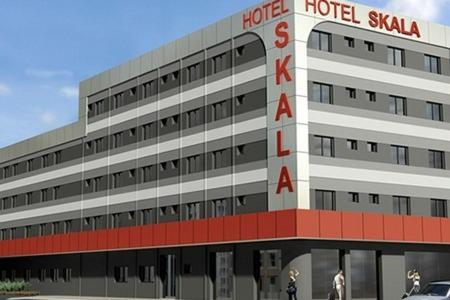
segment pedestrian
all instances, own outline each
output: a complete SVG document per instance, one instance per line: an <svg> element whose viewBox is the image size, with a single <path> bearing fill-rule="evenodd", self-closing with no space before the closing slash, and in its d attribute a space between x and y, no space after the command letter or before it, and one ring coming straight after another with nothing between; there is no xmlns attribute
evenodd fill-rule
<svg viewBox="0 0 450 300"><path fill-rule="evenodd" d="M339 300L344 300L345 298L345 279L344 274L342 270L339 270L335 276L333 282L333 286L334 286L339 298Z"/></svg>
<svg viewBox="0 0 450 300"><path fill-rule="evenodd" d="M288 286L286 291L289 297L289 300L297 300L297 294L296 277L299 276L299 272L296 270L292 271L292 270L288 272L289 277Z"/></svg>
<svg viewBox="0 0 450 300"><path fill-rule="evenodd" d="M408 279L409 279L413 281L413 287L410 292L409 294L411 295L414 290L415 295L416 294L420 291L420 281L421 277L419 272L416 269L408 271L407 275Z"/></svg>

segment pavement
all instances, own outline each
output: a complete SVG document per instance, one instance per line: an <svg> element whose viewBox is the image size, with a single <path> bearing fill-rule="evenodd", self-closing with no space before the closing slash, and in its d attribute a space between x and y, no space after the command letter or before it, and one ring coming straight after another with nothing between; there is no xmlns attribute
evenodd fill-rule
<svg viewBox="0 0 450 300"><path fill-rule="evenodd" d="M0 296L0 300L157 300L159 299L149 298L123 298L101 297L84 297L62 296L49 296L41 295L39 296L18 297L4 296Z"/></svg>

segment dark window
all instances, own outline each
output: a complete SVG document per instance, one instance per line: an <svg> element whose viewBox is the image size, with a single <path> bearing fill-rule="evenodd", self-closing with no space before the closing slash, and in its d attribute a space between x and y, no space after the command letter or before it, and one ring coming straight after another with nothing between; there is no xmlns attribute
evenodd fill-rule
<svg viewBox="0 0 450 300"><path fill-rule="evenodd" d="M237 207L241 207L246 205L247 203L247 198L244 196L238 196L236 199L236 203Z"/></svg>
<svg viewBox="0 0 450 300"><path fill-rule="evenodd" d="M226 100L224 101L223 101L212 104L212 108L211 115L212 113L211 120L212 122L216 121L229 117L231 114L231 110L228 106L228 101Z"/></svg>
<svg viewBox="0 0 450 300"><path fill-rule="evenodd" d="M31 205L32 203L32 192L27 192L29 193L26 193L25 197L25 201L26 205Z"/></svg>
<svg viewBox="0 0 450 300"><path fill-rule="evenodd" d="M212 203L212 207L211 205L212 210L211 217L219 217L227 215L227 203L226 199L220 199L218 200L213 200Z"/></svg>
<svg viewBox="0 0 450 300"><path fill-rule="evenodd" d="M344 41L345 40L348 47L353 48L355 47L355 39L350 37L344 37Z"/></svg>
<svg viewBox="0 0 450 300"><path fill-rule="evenodd" d="M15 195L11 197L11 208L13 208L17 207L17 195Z"/></svg>
<svg viewBox="0 0 450 300"><path fill-rule="evenodd" d="M24 231L24 237L26 238L30 238L31 236L31 226L25 226Z"/></svg>
<svg viewBox="0 0 450 300"><path fill-rule="evenodd" d="M59 223L58 222L54 222L52 223L51 224L51 234L54 235L59 233L60 231L59 227Z"/></svg>
<svg viewBox="0 0 450 300"><path fill-rule="evenodd" d="M408 165L409 163L408 147L401 146L391 145L391 154L393 163L401 165Z"/></svg>
<svg viewBox="0 0 450 300"><path fill-rule="evenodd" d="M369 194L369 203L374 204L378 204L376 205L380 204L379 199L379 195L377 194Z"/></svg>
<svg viewBox="0 0 450 300"><path fill-rule="evenodd" d="M12 176L14 176L18 175L18 164L13 164L12 167Z"/></svg>
<svg viewBox="0 0 450 300"><path fill-rule="evenodd" d="M438 121L443 121L443 105L438 103L428 102L427 101L426 114L428 119Z"/></svg>
<svg viewBox="0 0 450 300"><path fill-rule="evenodd" d="M237 156L240 156L245 155L245 147L246 149L245 145L240 145L236 147L237 151Z"/></svg>
<svg viewBox="0 0 450 300"><path fill-rule="evenodd" d="M196 173L202 171L201 164L201 157L200 155L196 155L194 156L193 156L186 158L186 168L187 174L191 174Z"/></svg>
<svg viewBox="0 0 450 300"><path fill-rule="evenodd" d="M216 56L212 58L212 74L216 74L228 68L227 67L226 53L222 53L222 54Z"/></svg>
<svg viewBox="0 0 450 300"><path fill-rule="evenodd" d="M40 192L40 198L41 202L46 202L48 199L48 189L42 189Z"/></svg>
<svg viewBox="0 0 450 300"><path fill-rule="evenodd" d="M62 162L62 158L61 151L56 151L54 154L55 160L55 164L60 164Z"/></svg>
<svg viewBox="0 0 450 300"><path fill-rule="evenodd" d="M431 168L444 169L445 169L445 153L442 151L430 150L428 151L429 155L429 165Z"/></svg>
<svg viewBox="0 0 450 300"><path fill-rule="evenodd" d="M25 269L24 274L24 281L26 282L30 282L32 274L32 270L30 269Z"/></svg>
<svg viewBox="0 0 450 300"><path fill-rule="evenodd" d="M367 148L368 152L370 152L374 153L378 152L378 144L374 142L367 142Z"/></svg>
<svg viewBox="0 0 450 300"><path fill-rule="evenodd" d="M410 199L409 197L397 196L393 196L393 202L394 210L394 214L401 215L410 215Z"/></svg>
<svg viewBox="0 0 450 300"><path fill-rule="evenodd" d="M99 138L99 139L94 140L94 153L99 153L103 151L104 149L103 142L103 138Z"/></svg>
<svg viewBox="0 0 450 300"><path fill-rule="evenodd" d="M201 208L200 203L189 203L191 204L187 204L186 211L186 220L193 220L200 219L201 217Z"/></svg>
<svg viewBox="0 0 450 300"><path fill-rule="evenodd" d="M61 195L60 194L60 190L61 190L60 186L57 186L53 187L53 199L55 200L59 199Z"/></svg>
<svg viewBox="0 0 450 300"><path fill-rule="evenodd" d="M313 83L313 101L321 103L332 104L332 89L331 85L319 83Z"/></svg>
<svg viewBox="0 0 450 300"><path fill-rule="evenodd" d="M351 288L352 298L357 299L378 299L377 288L377 260L375 251L352 250L350 251L351 263Z"/></svg>
<svg viewBox="0 0 450 300"><path fill-rule="evenodd" d="M328 294L331 288L334 277L336 273L341 267L339 250L317 249L311 249L312 269L312 299L327 299Z"/></svg>
<svg viewBox="0 0 450 300"><path fill-rule="evenodd" d="M48 155L43 155L42 158L42 167L44 168L48 167L50 162L49 159L49 155L47 154Z"/></svg>
<svg viewBox="0 0 450 300"><path fill-rule="evenodd" d="M316 190L315 192L316 204L316 209L323 210L336 210L335 197L335 192L333 191Z"/></svg>
<svg viewBox="0 0 450 300"><path fill-rule="evenodd" d="M187 79L186 77L187 83L189 83L195 81L201 78L201 65L202 64L198 63L187 67Z"/></svg>
<svg viewBox="0 0 450 300"><path fill-rule="evenodd" d="M392 47L388 47L388 64L397 66L404 67L405 65L405 59L404 50L402 49Z"/></svg>
<svg viewBox="0 0 450 300"><path fill-rule="evenodd" d="M123 144L123 132L121 132L113 134L112 139L112 147L115 148L121 147Z"/></svg>
<svg viewBox="0 0 450 300"><path fill-rule="evenodd" d="M376 93L371 91L366 91L366 99L370 102L376 102Z"/></svg>
<svg viewBox="0 0 450 300"><path fill-rule="evenodd" d="M157 178L153 178L152 174L155 167L153 166L147 166L142 168L141 169L141 183L144 183L152 181L156 179Z"/></svg>
<svg viewBox="0 0 450 300"><path fill-rule="evenodd" d="M245 53L245 45L243 46L237 47L235 52L236 56L236 57L240 57L244 55Z"/></svg>
<svg viewBox="0 0 450 300"><path fill-rule="evenodd" d="M44 236L46 233L46 229L45 231L46 225L47 224L39 224L39 236Z"/></svg>
<svg viewBox="0 0 450 300"><path fill-rule="evenodd" d="M33 160L31 159L29 160L27 160L27 172L29 172L33 171Z"/></svg>
<svg viewBox="0 0 450 300"><path fill-rule="evenodd" d="M58 282L59 278L59 269L57 268L54 268L50 269L50 278L52 282Z"/></svg>
<svg viewBox="0 0 450 300"><path fill-rule="evenodd" d="M72 269L70 268L64 268L63 271L63 281L66 282L71 282L72 276Z"/></svg>
<svg viewBox="0 0 450 300"><path fill-rule="evenodd" d="M350 150L358 150L358 144L357 140L352 140L348 139L347 142L347 148Z"/></svg>
<svg viewBox="0 0 450 300"><path fill-rule="evenodd" d="M120 214L118 213L116 213L111 215L111 228L119 228L120 226Z"/></svg>
<svg viewBox="0 0 450 300"><path fill-rule="evenodd" d="M139 266L139 276L140 282L145 283L154 283L155 279L155 274L154 266L150 266L146 265L147 266Z"/></svg>
<svg viewBox="0 0 450 300"><path fill-rule="evenodd" d="M323 51L331 52L331 34L314 30L311 34L311 48Z"/></svg>
<svg viewBox="0 0 450 300"><path fill-rule="evenodd" d="M424 57L424 61L425 71L437 74L441 74L440 58L435 56L425 54Z"/></svg>
<svg viewBox="0 0 450 300"><path fill-rule="evenodd" d="M46 276L46 270L47 269L43 268L39 270L39 281L41 282L45 282Z"/></svg>
<svg viewBox="0 0 450 300"><path fill-rule="evenodd" d="M359 203L359 193L349 192L348 194L348 198L350 202L355 203Z"/></svg>
<svg viewBox="0 0 450 300"><path fill-rule="evenodd" d="M124 283L128 282L128 267L126 266L115 266L114 269L114 273L115 281L119 283Z"/></svg>
<svg viewBox="0 0 450 300"><path fill-rule="evenodd" d="M67 234L71 232L72 232L72 222L71 220L68 220L64 221L64 233Z"/></svg>
<svg viewBox="0 0 450 300"><path fill-rule="evenodd" d="M113 96L113 109L116 109L124 105L124 93L122 92Z"/></svg>
<svg viewBox="0 0 450 300"><path fill-rule="evenodd" d="M225 149L221 150L213 151L212 154L212 168L214 169L218 169L226 166L230 164L228 164L226 153L227 155L227 150Z"/></svg>
<svg viewBox="0 0 450 300"><path fill-rule="evenodd" d="M367 51L372 52L376 51L375 50L375 46L373 42L368 41L364 41L364 43L366 47Z"/></svg>
<svg viewBox="0 0 450 300"><path fill-rule="evenodd" d="M191 128L201 124L202 118L202 110L200 109L194 109L196 110L192 110L186 113L186 126L187 128Z"/></svg>
<svg viewBox="0 0 450 300"><path fill-rule="evenodd" d="M121 173L120 172L118 173L114 173L112 176L112 189L118 188L120 183L120 178Z"/></svg>
<svg viewBox="0 0 450 300"><path fill-rule="evenodd" d="M436 217L447 218L448 213L447 212L447 200L433 199L431 199L431 216Z"/></svg>
<svg viewBox="0 0 450 300"><path fill-rule="evenodd" d="M349 98L354 99L356 99L356 89L352 88L346 88L347 93Z"/></svg>
<svg viewBox="0 0 450 300"><path fill-rule="evenodd" d="M322 156L330 157L334 157L334 139L330 137L314 136L313 141L314 139L314 154Z"/></svg>
<svg viewBox="0 0 450 300"><path fill-rule="evenodd" d="M238 107L244 104L246 97L246 95L240 95L236 97L236 106Z"/></svg>
<svg viewBox="0 0 450 300"><path fill-rule="evenodd" d="M143 125L142 126L142 140L146 140L151 138L155 138L156 136L156 124L153 122Z"/></svg>
<svg viewBox="0 0 450 300"><path fill-rule="evenodd" d="M152 216L152 210L150 209L145 209L141 211L141 220L140 224L143 225L148 225L153 223Z"/></svg>
<svg viewBox="0 0 450 300"><path fill-rule="evenodd" d="M402 97L392 96L390 96L389 103L389 109L390 113L400 115L407 115L407 109L406 98Z"/></svg>
<svg viewBox="0 0 450 300"><path fill-rule="evenodd" d="M147 98L156 94L156 89L157 87L156 80L153 80L149 82L143 84L142 88L143 94L143 98Z"/></svg>

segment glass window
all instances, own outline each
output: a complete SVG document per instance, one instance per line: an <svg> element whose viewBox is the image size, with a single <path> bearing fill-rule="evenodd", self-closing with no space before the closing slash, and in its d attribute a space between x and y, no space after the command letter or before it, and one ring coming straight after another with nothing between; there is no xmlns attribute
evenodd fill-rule
<svg viewBox="0 0 450 300"><path fill-rule="evenodd" d="M169 254L167 255L161 255L160 267L161 269L161 280L163 284L163 298L172 298L176 297L177 288L176 269L176 256L173 254Z"/></svg>
<svg viewBox="0 0 450 300"><path fill-rule="evenodd" d="M370 102L376 102L376 93L371 91L366 91L366 99Z"/></svg>
<svg viewBox="0 0 450 300"><path fill-rule="evenodd" d="M377 290L377 281L376 258L376 251L357 251L353 250L350 251L351 261L351 279L352 299L378 299Z"/></svg>
<svg viewBox="0 0 450 300"><path fill-rule="evenodd" d="M365 41L364 43L367 49L367 51L372 52L376 51L375 50L375 46L374 43L369 41Z"/></svg>
<svg viewBox="0 0 450 300"><path fill-rule="evenodd" d="M438 121L443 121L443 108L442 104L430 102L427 102L426 107L426 113L427 119Z"/></svg>
<svg viewBox="0 0 450 300"><path fill-rule="evenodd" d="M340 259L339 250L315 249L311 250L312 266L312 299L327 299L328 294L331 288L332 282L336 273L340 268Z"/></svg>
<svg viewBox="0 0 450 300"><path fill-rule="evenodd" d="M332 96L331 98L332 93L332 89L331 85L319 83L313 83L313 101L321 103L332 104Z"/></svg>
<svg viewBox="0 0 450 300"><path fill-rule="evenodd" d="M269 300L276 299L280 299L280 292L282 289L280 279L280 274L282 270L281 250L260 250L259 253L260 262L259 279L259 289L260 299L265 299Z"/></svg>
<svg viewBox="0 0 450 300"><path fill-rule="evenodd" d="M349 192L348 194L348 198L350 202L355 203L359 203L359 193Z"/></svg>
<svg viewBox="0 0 450 300"><path fill-rule="evenodd" d="M353 48L355 47L355 42L354 38L350 37L344 37L344 39L348 47Z"/></svg>
<svg viewBox="0 0 450 300"><path fill-rule="evenodd" d="M144 265L140 266L139 267L139 276L140 282L145 283L153 283L155 279L154 272L154 266Z"/></svg>
<svg viewBox="0 0 450 300"><path fill-rule="evenodd" d="M356 140L349 140L351 139L347 140L347 148L350 150L358 150L358 144Z"/></svg>
<svg viewBox="0 0 450 300"><path fill-rule="evenodd" d="M322 156L330 157L334 157L334 139L330 137L314 136L314 154Z"/></svg>
<svg viewBox="0 0 450 300"><path fill-rule="evenodd" d="M447 200L433 199L431 199L431 216L435 217L439 217L446 218L448 214L447 211Z"/></svg>
<svg viewBox="0 0 450 300"><path fill-rule="evenodd" d="M396 48L392 47L388 47L388 63L392 65L403 67L405 66L404 51L403 49Z"/></svg>
<svg viewBox="0 0 450 300"><path fill-rule="evenodd" d="M214 299L232 299L234 286L233 285L233 273L234 275L233 266L233 251L227 252L219 252L215 253L215 257L214 264L215 262L214 291Z"/></svg>
<svg viewBox="0 0 450 300"><path fill-rule="evenodd" d="M390 96L389 103L389 109L390 113L400 115L402 115L406 116L407 114L407 107L406 98L402 97L392 96Z"/></svg>
<svg viewBox="0 0 450 300"><path fill-rule="evenodd" d="M316 205L316 209L325 210L336 210L335 199L335 192L333 191L317 190L315 191Z"/></svg>
<svg viewBox="0 0 450 300"><path fill-rule="evenodd" d="M394 210L394 214L401 215L410 215L410 199L409 197L397 196L393 196L393 202Z"/></svg>
<svg viewBox="0 0 450 300"><path fill-rule="evenodd" d="M219 217L227 215L227 203L226 199L220 199L216 200L213 200L211 204L211 217Z"/></svg>
<svg viewBox="0 0 450 300"><path fill-rule="evenodd" d="M114 268L114 273L115 281L119 283L124 283L128 282L128 267L126 266L117 266L115 267Z"/></svg>
<svg viewBox="0 0 450 300"><path fill-rule="evenodd" d="M443 151L429 150L429 166L432 168L445 169L445 155Z"/></svg>
<svg viewBox="0 0 450 300"><path fill-rule="evenodd" d="M356 89L352 88L346 88L346 92L347 92L349 98L354 99L356 99Z"/></svg>
<svg viewBox="0 0 450 300"><path fill-rule="evenodd" d="M441 73L440 66L440 58L435 56L425 54L424 57L424 61L425 71L437 74L439 74Z"/></svg>
<svg viewBox="0 0 450 300"><path fill-rule="evenodd" d="M186 220L191 220L200 219L201 217L201 208L200 203L190 203L192 204L187 204L186 211Z"/></svg>
<svg viewBox="0 0 450 300"><path fill-rule="evenodd" d="M311 48L323 51L331 52L331 34L314 30L311 34Z"/></svg>
<svg viewBox="0 0 450 300"><path fill-rule="evenodd" d="M374 153L378 152L378 144L374 142L367 142L367 149L369 152L373 152Z"/></svg>
<svg viewBox="0 0 450 300"><path fill-rule="evenodd" d="M369 194L369 203L374 204L378 204L376 205L380 204L379 197L379 195L377 194Z"/></svg>
<svg viewBox="0 0 450 300"><path fill-rule="evenodd" d="M409 164L408 153L408 149L407 147L392 145L391 148L391 154L393 163L401 165L407 165Z"/></svg>

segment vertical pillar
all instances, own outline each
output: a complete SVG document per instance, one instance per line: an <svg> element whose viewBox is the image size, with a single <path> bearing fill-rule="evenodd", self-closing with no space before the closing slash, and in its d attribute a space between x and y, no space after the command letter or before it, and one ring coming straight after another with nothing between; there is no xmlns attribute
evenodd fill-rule
<svg viewBox="0 0 450 300"><path fill-rule="evenodd" d="M379 257L379 272L380 296L381 300L400 299L405 292L405 260L404 253L400 251L394 252L383 252Z"/></svg>
<svg viewBox="0 0 450 300"><path fill-rule="evenodd" d="M351 258L350 251L346 249L343 253L343 269L345 277L345 300L350 300L352 299L351 290L352 292L351 277Z"/></svg>
<svg viewBox="0 0 450 300"><path fill-rule="evenodd" d="M255 248L254 244L252 245L237 245L234 249L234 256L235 260L234 264L235 268L235 285L234 290L236 297L235 299L240 299L257 300L257 285L254 274L254 256L253 258Z"/></svg>

